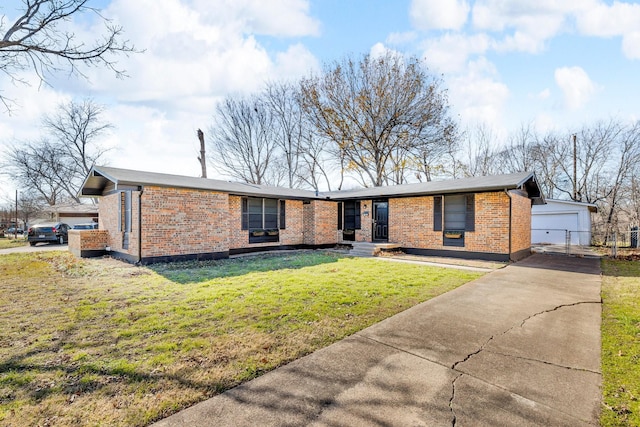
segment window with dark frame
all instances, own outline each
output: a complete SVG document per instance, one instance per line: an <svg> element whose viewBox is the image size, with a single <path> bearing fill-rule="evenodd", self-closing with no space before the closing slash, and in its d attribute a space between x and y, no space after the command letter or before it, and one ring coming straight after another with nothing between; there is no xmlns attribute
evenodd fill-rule
<svg viewBox="0 0 640 427"><path fill-rule="evenodd" d="M241 226L242 230L247 230L249 235L249 243L274 242L279 242L279 230L285 229L286 225L285 219L286 217L286 201L277 199L248 197L243 197L241 203L242 213Z"/></svg>
<svg viewBox="0 0 640 427"><path fill-rule="evenodd" d="M123 249L128 249L129 245L129 239L132 226L132 191L122 191L120 194L120 229L119 231L123 232L123 243L122 245Z"/></svg>
<svg viewBox="0 0 640 427"><path fill-rule="evenodd" d="M337 224L337 229L343 231L343 240L351 241L355 240L355 230L361 229L361 201L346 201L344 202L339 202L337 209L338 213Z"/></svg>
<svg viewBox="0 0 640 427"><path fill-rule="evenodd" d="M475 231L475 194L468 194L464 195L456 195L434 196L434 231L443 231L443 246L449 246L464 247L465 243L465 232Z"/></svg>

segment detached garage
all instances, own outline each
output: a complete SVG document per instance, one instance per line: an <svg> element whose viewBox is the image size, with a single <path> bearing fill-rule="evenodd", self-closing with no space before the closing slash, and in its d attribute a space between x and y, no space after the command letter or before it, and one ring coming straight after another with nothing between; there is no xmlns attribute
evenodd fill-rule
<svg viewBox="0 0 640 427"><path fill-rule="evenodd" d="M565 244L568 232L570 232L571 244L587 246L591 244L591 213L597 212L597 208L594 204L562 200L546 199L547 204L543 205L536 205L532 206L531 228L531 244Z"/></svg>

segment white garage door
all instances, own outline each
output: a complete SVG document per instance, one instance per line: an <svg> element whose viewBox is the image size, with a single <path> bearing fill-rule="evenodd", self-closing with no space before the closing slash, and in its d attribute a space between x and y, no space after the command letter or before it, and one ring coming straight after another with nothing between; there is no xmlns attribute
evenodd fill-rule
<svg viewBox="0 0 640 427"><path fill-rule="evenodd" d="M574 213L537 214L532 215L532 243L566 244L566 230L573 231L578 230L578 212ZM579 245L579 233L572 233L571 238L571 244Z"/></svg>

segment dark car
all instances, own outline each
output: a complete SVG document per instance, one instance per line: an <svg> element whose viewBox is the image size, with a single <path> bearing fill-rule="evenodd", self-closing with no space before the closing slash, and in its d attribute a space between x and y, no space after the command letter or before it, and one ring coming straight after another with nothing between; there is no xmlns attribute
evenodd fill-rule
<svg viewBox="0 0 640 427"><path fill-rule="evenodd" d="M23 234L24 230L20 228L16 229L15 227L11 227L6 230L7 235L8 234Z"/></svg>
<svg viewBox="0 0 640 427"><path fill-rule="evenodd" d="M50 242L62 244L68 242L68 231L71 227L67 224L58 222L56 223L45 223L34 225L30 227L29 226L27 239L32 247L39 242Z"/></svg>
<svg viewBox="0 0 640 427"><path fill-rule="evenodd" d="M84 224L76 224L71 227L75 230L85 230L98 229L98 224L96 223L88 223Z"/></svg>

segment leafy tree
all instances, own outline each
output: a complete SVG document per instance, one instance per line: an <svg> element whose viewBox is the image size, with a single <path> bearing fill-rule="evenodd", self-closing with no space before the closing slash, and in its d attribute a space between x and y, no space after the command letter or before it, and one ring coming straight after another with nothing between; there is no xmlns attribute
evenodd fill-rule
<svg viewBox="0 0 640 427"><path fill-rule="evenodd" d="M138 51L126 40L122 40L123 31L121 27L100 15L99 10L88 5L89 0L22 0L23 6L15 20L9 22L6 15L0 16L0 70L14 82L26 82L18 75L22 71L32 71L46 84L48 75L65 69L71 74L84 76L78 65L107 67L119 77L125 76L124 70L118 68L114 56L121 54L127 54ZM73 17L91 12L104 23L104 32L97 34L93 43L88 43L66 29L66 25ZM0 100L9 112L13 102L0 94Z"/></svg>
<svg viewBox="0 0 640 427"><path fill-rule="evenodd" d="M428 75L417 58L406 59L397 54L387 53L379 57L365 55L358 60L350 58L326 66L322 75L303 79L301 83L302 107L310 123L316 128L318 133L335 144L337 152L342 154L347 161L346 170L356 173L359 180L364 186L404 182L412 165L425 165L437 161L437 156L444 151L437 148L455 140L455 125L449 116L446 92L438 80Z"/></svg>

